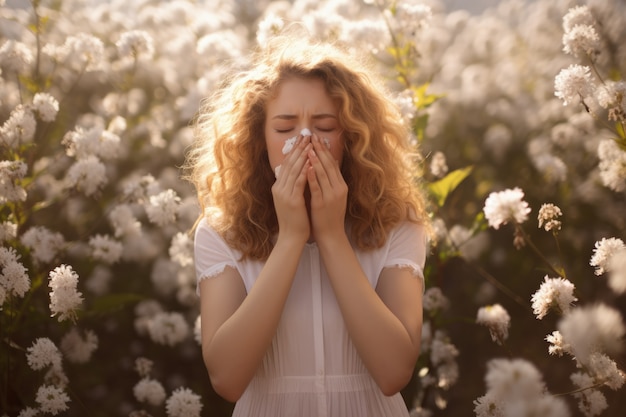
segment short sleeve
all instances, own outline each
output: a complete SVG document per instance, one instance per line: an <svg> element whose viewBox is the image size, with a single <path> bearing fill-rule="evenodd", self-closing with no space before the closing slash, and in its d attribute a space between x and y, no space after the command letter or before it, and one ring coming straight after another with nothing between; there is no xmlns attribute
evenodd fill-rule
<svg viewBox="0 0 626 417"><path fill-rule="evenodd" d="M414 275L418 276L423 280L424 276L423 271L426 255L426 249L428 241L424 225L408 222L404 222L392 231L388 240L389 248L383 267L385 268L394 267L407 268L411 270Z"/></svg>
<svg viewBox="0 0 626 417"><path fill-rule="evenodd" d="M194 243L194 260L196 272L197 285L204 279L213 277L224 271L227 266L237 269L237 255L233 249L229 247L222 237L203 219L198 225L195 232Z"/></svg>

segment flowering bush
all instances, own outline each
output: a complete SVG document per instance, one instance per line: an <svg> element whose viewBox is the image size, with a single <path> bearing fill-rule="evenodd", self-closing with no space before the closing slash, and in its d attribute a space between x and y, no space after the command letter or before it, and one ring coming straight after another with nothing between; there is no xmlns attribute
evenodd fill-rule
<svg viewBox="0 0 626 417"><path fill-rule="evenodd" d="M422 350L413 379L403 394L414 416L617 415L626 407L623 397L626 271L625 221L626 161L626 83L626 5L618 0L539 0L529 3L506 1L476 17L462 11L448 12L438 1L224 1L116 1L88 4L74 0L55 1L37 0L11 7L0 2L0 353L0 415L25 417L39 415L225 416L233 407L214 394L202 364L190 229L199 212L192 188L181 179L180 166L192 137L190 123L201 102L219 83L226 67L247 65L247 51L297 20L316 36L350 43L357 53L368 53L388 82L424 156L424 182L432 197L437 243L427 261Z"/></svg>

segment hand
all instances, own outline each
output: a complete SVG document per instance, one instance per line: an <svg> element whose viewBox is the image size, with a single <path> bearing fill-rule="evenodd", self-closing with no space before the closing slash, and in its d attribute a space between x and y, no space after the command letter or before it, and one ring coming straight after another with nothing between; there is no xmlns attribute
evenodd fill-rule
<svg viewBox="0 0 626 417"><path fill-rule="evenodd" d="M340 171L339 165L328 149L322 142L317 134L312 135L312 147L308 152L310 166L307 171L307 178L311 194L311 212L313 232L317 241L332 238L338 233L345 234L344 221L347 203L348 187Z"/></svg>
<svg viewBox="0 0 626 417"><path fill-rule="evenodd" d="M304 197L304 190L307 182L306 174L310 164L308 160L308 153L312 147L309 137L304 137L300 135L295 147L287 155L281 166L280 173L272 188L272 193L279 226L279 237L294 237L305 242L309 238L310 232L310 225Z"/></svg>

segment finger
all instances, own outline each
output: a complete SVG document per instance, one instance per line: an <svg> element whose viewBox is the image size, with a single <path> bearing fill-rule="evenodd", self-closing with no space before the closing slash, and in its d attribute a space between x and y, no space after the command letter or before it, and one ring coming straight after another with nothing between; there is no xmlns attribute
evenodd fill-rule
<svg viewBox="0 0 626 417"><path fill-rule="evenodd" d="M306 138L300 138L300 140L289 153L281 165L280 171L280 175L277 175L277 182L280 184L292 184L298 176L307 159L307 153L310 148L310 140Z"/></svg>
<svg viewBox="0 0 626 417"><path fill-rule="evenodd" d="M326 188L328 190L332 187L327 174L326 170L316 152L313 148L308 151L308 158L311 164L314 173L316 178L316 182L318 186L323 193Z"/></svg>
<svg viewBox="0 0 626 417"><path fill-rule="evenodd" d="M312 203L318 201L322 201L323 197L322 191L316 175L316 171L310 162L309 164L307 174L307 180L309 188L311 195L311 199Z"/></svg>
<svg viewBox="0 0 626 417"><path fill-rule="evenodd" d="M313 149L316 155L325 171L329 181L332 185L337 183L339 172L339 167L337 161L333 158L332 154L325 143L323 141L317 134L314 134L312 138Z"/></svg>

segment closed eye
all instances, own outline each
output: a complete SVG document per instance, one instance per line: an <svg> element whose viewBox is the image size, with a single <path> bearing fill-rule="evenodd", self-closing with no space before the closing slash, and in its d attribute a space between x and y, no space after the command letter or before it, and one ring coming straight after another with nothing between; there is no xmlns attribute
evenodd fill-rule
<svg viewBox="0 0 626 417"><path fill-rule="evenodd" d="M293 128L289 128L287 129L276 129L274 130L278 133L287 133L293 130Z"/></svg>

